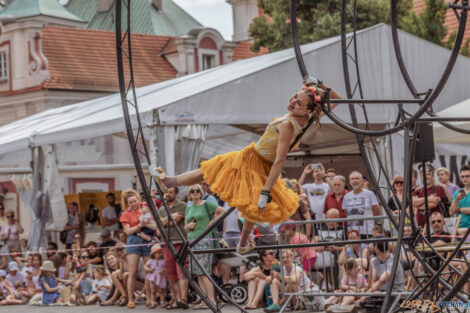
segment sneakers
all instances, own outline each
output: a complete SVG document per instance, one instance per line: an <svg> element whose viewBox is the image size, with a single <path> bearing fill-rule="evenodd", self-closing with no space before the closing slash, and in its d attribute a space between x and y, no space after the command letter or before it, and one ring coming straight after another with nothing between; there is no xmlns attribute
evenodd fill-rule
<svg viewBox="0 0 470 313"><path fill-rule="evenodd" d="M166 185L165 185L163 181L166 179L166 174L162 168L160 167L156 167L158 168L150 169L151 176L152 175L154 180L159 186L162 192L162 193L166 193L167 189L168 189Z"/></svg>
<svg viewBox="0 0 470 313"><path fill-rule="evenodd" d="M264 311L269 313L270 312L279 312L281 308L280 306L273 303L265 309L264 310Z"/></svg>
<svg viewBox="0 0 470 313"><path fill-rule="evenodd" d="M251 241L249 241L247 246L243 247L242 247L239 245L237 245L236 252L240 254L246 254L252 250L256 247L254 243Z"/></svg>

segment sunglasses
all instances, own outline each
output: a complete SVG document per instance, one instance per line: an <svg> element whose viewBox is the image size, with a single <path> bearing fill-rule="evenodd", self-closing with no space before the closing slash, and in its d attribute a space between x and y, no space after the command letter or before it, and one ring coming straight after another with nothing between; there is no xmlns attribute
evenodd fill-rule
<svg viewBox="0 0 470 313"><path fill-rule="evenodd" d="M91 257L87 256L82 256L80 258L84 259L88 259Z"/></svg>
<svg viewBox="0 0 470 313"><path fill-rule="evenodd" d="M14 218L14 216L12 215L9 215L5 217L9 218Z"/></svg>
<svg viewBox="0 0 470 313"><path fill-rule="evenodd" d="M430 222L432 223L430 224L434 224L439 223L439 224L443 222L442 220L435 220Z"/></svg>
<svg viewBox="0 0 470 313"><path fill-rule="evenodd" d="M393 184L398 185L402 185L405 183L401 181L398 181Z"/></svg>
<svg viewBox="0 0 470 313"><path fill-rule="evenodd" d="M193 193L191 194L196 193L200 193L202 192L198 189L194 189L189 191L191 192L189 193Z"/></svg>

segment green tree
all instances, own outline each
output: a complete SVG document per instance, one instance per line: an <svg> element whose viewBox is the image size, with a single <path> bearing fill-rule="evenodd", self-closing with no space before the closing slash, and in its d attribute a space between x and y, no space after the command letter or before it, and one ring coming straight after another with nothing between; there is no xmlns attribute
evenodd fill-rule
<svg viewBox="0 0 470 313"><path fill-rule="evenodd" d="M290 33L289 1L285 0L258 0L258 5L269 18L265 16L261 16L254 19L250 27L250 34L254 41L251 47L252 51L257 52L262 45L272 51L281 50L292 46L292 41ZM340 34L340 1L322 0L299 0L297 4L296 11L298 22L298 26L299 40L301 44L315 41L335 36ZM390 0L357 0L356 5L356 17L357 29L361 29L372 26L379 23L388 23L390 9L389 4ZM412 0L400 0L398 7L398 13L400 20L410 12L412 5ZM352 29L350 22L347 27L348 32Z"/></svg>
<svg viewBox="0 0 470 313"><path fill-rule="evenodd" d="M415 14L412 10L404 19L401 28L405 31L432 42L441 45L445 45L444 40L447 34L447 29L444 25L446 12L448 8L444 0L425 0L426 7L421 13Z"/></svg>

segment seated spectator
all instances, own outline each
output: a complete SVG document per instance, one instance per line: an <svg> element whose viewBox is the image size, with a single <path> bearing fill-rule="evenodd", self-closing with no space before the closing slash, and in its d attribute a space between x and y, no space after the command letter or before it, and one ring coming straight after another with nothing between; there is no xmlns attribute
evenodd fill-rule
<svg viewBox="0 0 470 313"><path fill-rule="evenodd" d="M21 238L20 241L21 252L24 253L28 252L28 248L27 250L28 244L28 239L24 238Z"/></svg>
<svg viewBox="0 0 470 313"><path fill-rule="evenodd" d="M348 259L345 264L345 272L341 281L341 289L345 292L364 292L368 287L367 282L362 274L358 272L356 261L353 259ZM361 297L355 296L344 296L341 303L343 305L348 305L353 304Z"/></svg>
<svg viewBox="0 0 470 313"><path fill-rule="evenodd" d="M434 212L441 212L444 216L446 213L445 211L448 206L448 201L447 197L446 192L443 187L435 183L434 176L434 168L431 164L427 164L425 173L426 173L425 179L421 173L421 180L426 179L428 200L428 206L430 214ZM412 198L415 217L419 227L425 227L425 208L424 187L420 185L413 193L413 198Z"/></svg>
<svg viewBox="0 0 470 313"><path fill-rule="evenodd" d="M327 212L331 209L335 209L339 211L339 218L346 218L347 216L346 212L343 209L343 201L344 195L348 192L345 188L346 181L344 176L338 175L339 176L334 176L332 180L333 184L333 191L329 193L326 197L323 212L326 216Z"/></svg>
<svg viewBox="0 0 470 313"><path fill-rule="evenodd" d="M104 229L106 230L103 230L100 237L101 237L101 241L98 247L99 248L98 253L98 254L103 260L103 256L109 251L109 248L113 247L116 245L116 241L112 239L111 235L111 231L108 229Z"/></svg>
<svg viewBox="0 0 470 313"><path fill-rule="evenodd" d="M87 249L80 252L78 259L74 261L76 265L73 275L73 283L75 289L79 290L80 294L86 298L91 294L92 290L92 266L88 263L89 259L89 255Z"/></svg>
<svg viewBox="0 0 470 313"><path fill-rule="evenodd" d="M464 184L464 188L454 192L452 202L450 209L450 214L453 215L458 214L460 217L460 221L458 227L458 233L463 236L468 228L470 227L470 165L463 165L460 170L460 178L463 184Z"/></svg>
<svg viewBox="0 0 470 313"><path fill-rule="evenodd" d="M10 252L21 252L20 243L20 236L24 231L23 229L15 217L15 212L12 210L7 210L5 214L6 218L7 218L7 222L3 224L0 230L0 239L4 241Z"/></svg>
<svg viewBox="0 0 470 313"><path fill-rule="evenodd" d="M88 253L89 258L88 263L92 265L102 265L103 263L102 257L99 255L98 246L96 242L94 241L89 241L86 246Z"/></svg>
<svg viewBox="0 0 470 313"><path fill-rule="evenodd" d="M388 206L391 211L395 214L399 214L399 211L401 207L401 202L403 201L404 189L404 179L401 175L397 175L393 178L392 182L392 186L396 194L399 201L399 203L396 203L396 200L392 194L388 202Z"/></svg>
<svg viewBox="0 0 470 313"><path fill-rule="evenodd" d="M25 283L26 297L29 298L30 298L37 294L41 292L41 289L37 289L37 288L33 280L33 275L32 268L28 268L24 270L25 276Z"/></svg>
<svg viewBox="0 0 470 313"><path fill-rule="evenodd" d="M283 271L285 287L285 292L294 293L301 291L307 293L313 291L319 291L317 286L313 283L302 268L294 263L294 255L292 251L282 251ZM273 303L265 309L266 312L276 312L280 310L281 301L280 296L282 288L280 274L275 271L271 271L270 275L266 278L266 284L270 285L271 294ZM317 296L314 301L319 304L317 309L322 310L325 303L324 297ZM296 297L292 300L294 305L298 305Z"/></svg>
<svg viewBox="0 0 470 313"><path fill-rule="evenodd" d="M362 174L357 171L352 171L349 176L349 180L352 190L345 195L343 199L343 210L345 210L348 218L354 219L354 218L358 219L366 217L378 216L382 214L375 194L371 191L363 188L363 181ZM364 221L362 220L356 220L352 221L348 221L348 230L357 229L362 239L370 238L374 223L373 220Z"/></svg>
<svg viewBox="0 0 470 313"><path fill-rule="evenodd" d="M114 287L114 291L112 292L112 296L106 301L100 304L107 306L108 305L114 305L123 306L127 305L127 285L128 273L126 269L127 265L119 258L115 252L111 251L105 256L105 264L111 275L112 282Z"/></svg>
<svg viewBox="0 0 470 313"><path fill-rule="evenodd" d="M53 255L54 256L57 252L57 248L58 248L56 243L51 241L49 241L47 246L46 257L49 261Z"/></svg>
<svg viewBox="0 0 470 313"><path fill-rule="evenodd" d="M41 254L37 254L39 253L32 255L32 266L33 270L32 275L32 279L35 284L37 289L41 289L41 286L39 282L40 277L41 273L42 258Z"/></svg>
<svg viewBox="0 0 470 313"><path fill-rule="evenodd" d="M449 193L450 196L449 201L451 201L452 196L459 188L460 187L455 184L453 184L450 180L450 170L444 167L442 167L437 170L437 174L438 178L440 184L444 185L447 189Z"/></svg>
<svg viewBox="0 0 470 313"><path fill-rule="evenodd" d="M339 246L335 246L333 242L346 240L346 227L337 222L327 222L322 224L315 239L315 242L327 242L332 243L326 246L319 246L315 248L317 255L315 266L316 271L321 275L321 283L317 281L321 287L324 283L327 289L329 289L330 284L333 284L333 289L335 290L339 288L338 280L339 282L338 261L338 255L343 247ZM335 219L339 219L339 210L332 208L326 213L326 220Z"/></svg>
<svg viewBox="0 0 470 313"><path fill-rule="evenodd" d="M371 261L372 267L372 277L369 292L386 291L388 287L390 279L392 275L392 270L394 255L390 251L388 246L388 242L374 242L374 249L377 256ZM401 263L402 262L398 262L397 270L393 275L395 276L394 283L392 289L394 291L405 291L403 269Z"/></svg>
<svg viewBox="0 0 470 313"><path fill-rule="evenodd" d="M261 306L261 302L263 298L265 287L266 279L271 275L272 263L274 259L275 253L271 250L265 250L260 252L259 260L260 264L256 267L253 268L245 274L243 278L248 284L248 300L245 309L255 309Z"/></svg>
<svg viewBox="0 0 470 313"><path fill-rule="evenodd" d="M3 298L4 299L0 301L0 305L5 305L24 304L23 300L19 299L19 296L16 290L6 279L7 274L5 270L0 270L0 291Z"/></svg>
<svg viewBox="0 0 470 313"><path fill-rule="evenodd" d="M69 253L73 255L75 258L78 257L79 254L82 248L83 250L85 247L83 240L82 234L80 232L76 232L73 236L73 243L70 244L70 248L71 250Z"/></svg>
<svg viewBox="0 0 470 313"><path fill-rule="evenodd" d="M56 270L51 260L47 260L43 262L41 268L41 272L40 283L42 290L42 304L48 304L61 303L62 301L59 291L61 288L57 282L60 282L66 285L70 285L70 282L66 280L62 280L55 277L54 274Z"/></svg>
<svg viewBox="0 0 470 313"><path fill-rule="evenodd" d="M113 235L116 240L121 243L125 245L127 242L127 237L128 237L126 233L122 230L116 230L115 232L114 230L114 235Z"/></svg>
<svg viewBox="0 0 470 313"><path fill-rule="evenodd" d="M356 243L344 246L341 253L340 253L338 262L342 269L347 259L354 259L359 272L363 273L367 270L368 266L369 254L368 245L364 243ZM348 241L353 241L360 240L359 232L356 230L350 230L347 234Z"/></svg>
<svg viewBox="0 0 470 313"><path fill-rule="evenodd" d="M315 265L316 257L315 247L306 247L304 248L297 248L295 249L297 253L300 257L300 264L302 264L302 267L308 274ZM298 231L297 231L297 225L290 224L282 226L282 231L287 241L291 244L304 244L309 243L306 235ZM291 219L286 222L292 221Z"/></svg>
<svg viewBox="0 0 470 313"><path fill-rule="evenodd" d="M108 298L112 286L111 282L107 279L105 269L99 264L94 270L94 278L92 284L92 291L90 295L86 299L87 304L92 304L96 302L102 303Z"/></svg>
<svg viewBox="0 0 470 313"><path fill-rule="evenodd" d="M8 274L6 277L7 280L13 288L17 289L23 287L25 282L25 278L24 276L19 270L18 264L14 261L13 261L9 263L8 270Z"/></svg>

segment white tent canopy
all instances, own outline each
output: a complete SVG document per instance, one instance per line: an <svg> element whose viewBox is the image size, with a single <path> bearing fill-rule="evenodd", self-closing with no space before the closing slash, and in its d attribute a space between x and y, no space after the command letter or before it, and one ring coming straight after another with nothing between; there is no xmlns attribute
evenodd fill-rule
<svg viewBox="0 0 470 313"><path fill-rule="evenodd" d="M435 122L433 126L435 142L438 143L450 143L463 144L461 143L470 144L470 135L454 131L447 128ZM470 99L466 100L445 109L436 114L440 117L470 117ZM470 131L470 122L468 121L466 122L451 122L452 125Z"/></svg>
<svg viewBox="0 0 470 313"><path fill-rule="evenodd" d="M205 71L140 88L137 92L138 103L144 125L156 123L160 125L183 125L187 124L206 125L216 124L225 125L242 125L265 124L274 117L285 114L285 106L289 98L302 84L292 48L285 50L231 63ZM102 136L125 131L119 93L108 96L59 108L50 109L4 126L0 127L0 154L23 150L32 145L38 146ZM389 25L380 24L357 33L359 61L364 93L367 98L407 98L411 97L402 79L393 51ZM400 32L400 42L409 71L419 91L424 91L437 84L451 51L405 33ZM321 78L343 95L344 85L341 60L340 37L334 37L302 46L305 62L310 70L310 75ZM434 105L436 111L470 97L468 85L470 73L470 59L459 57L448 83ZM396 105L368 105L368 112L371 122L377 124L393 123L396 113ZM335 108L336 113L347 121L350 114L345 105ZM410 112L417 109L409 105ZM365 118L359 114L359 122ZM323 124L330 122L324 119Z"/></svg>

